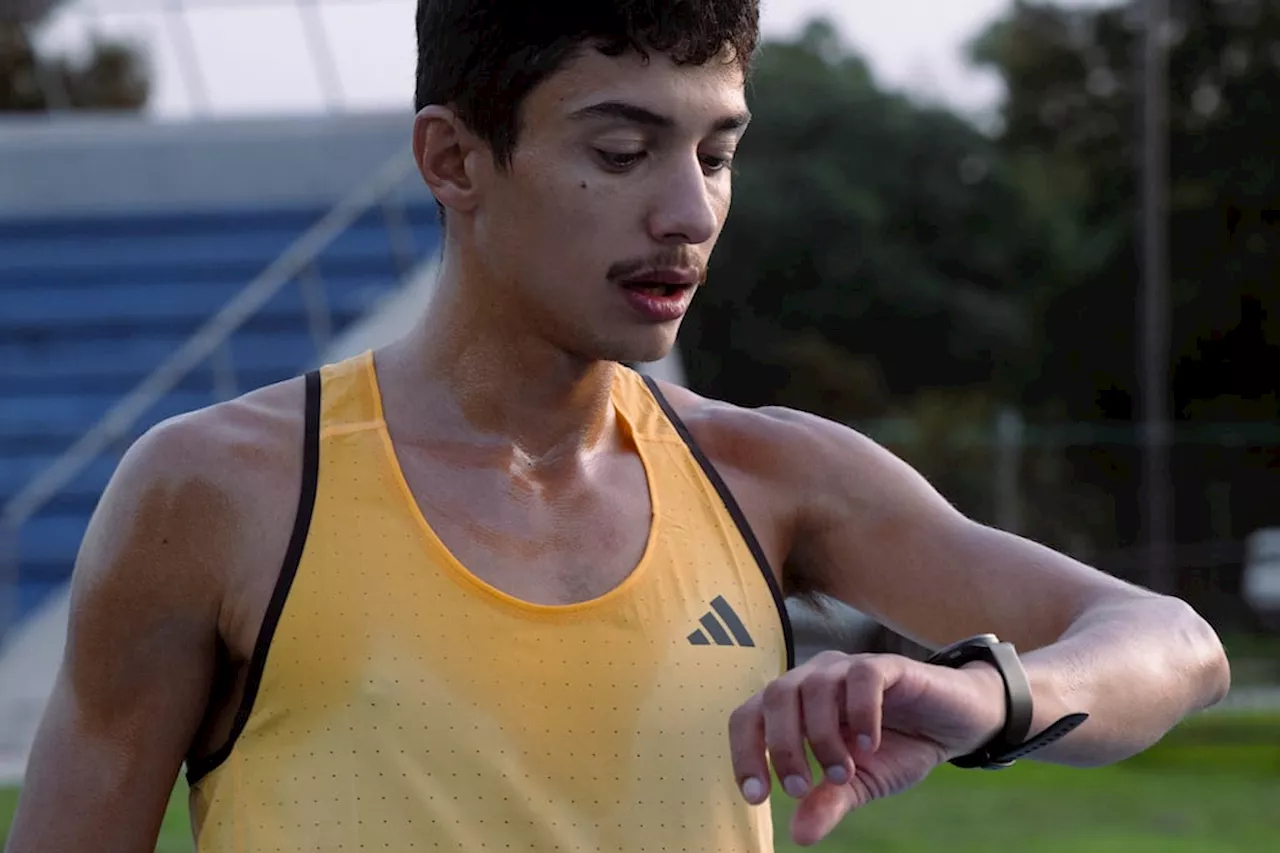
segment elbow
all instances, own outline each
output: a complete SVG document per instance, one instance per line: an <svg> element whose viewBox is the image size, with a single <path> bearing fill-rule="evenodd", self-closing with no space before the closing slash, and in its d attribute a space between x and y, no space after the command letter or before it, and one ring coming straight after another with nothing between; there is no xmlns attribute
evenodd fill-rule
<svg viewBox="0 0 1280 853"><path fill-rule="evenodd" d="M1209 629L1212 636L1212 645L1203 668L1203 680L1206 685L1207 701L1203 707L1210 707L1223 701L1228 695L1231 685L1231 670L1229 661L1219 638Z"/></svg>
<svg viewBox="0 0 1280 853"><path fill-rule="evenodd" d="M1170 620L1168 624L1177 626L1177 633L1183 653L1181 660L1191 696L1192 711L1204 710L1224 700L1228 694L1231 684L1231 670L1229 661L1220 638L1211 625L1188 604L1179 600L1174 600L1170 603L1177 611L1176 618Z"/></svg>

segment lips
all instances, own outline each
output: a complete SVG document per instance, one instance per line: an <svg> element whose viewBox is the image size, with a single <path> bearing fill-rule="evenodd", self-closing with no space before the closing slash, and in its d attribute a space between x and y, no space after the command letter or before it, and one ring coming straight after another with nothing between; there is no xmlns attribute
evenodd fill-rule
<svg viewBox="0 0 1280 853"><path fill-rule="evenodd" d="M623 282L623 286L629 290L635 291L655 296L670 297L688 288L686 285L676 284L666 284L658 282L642 281Z"/></svg>
<svg viewBox="0 0 1280 853"><path fill-rule="evenodd" d="M648 270L629 276L621 281L622 286L645 289L652 289L661 288L673 291L697 285L701 280L701 275L696 269L672 267Z"/></svg>
<svg viewBox="0 0 1280 853"><path fill-rule="evenodd" d="M665 323L677 320L687 311L700 277L696 272L675 269L648 272L636 275L620 282L628 303L634 312L645 321L652 323Z"/></svg>

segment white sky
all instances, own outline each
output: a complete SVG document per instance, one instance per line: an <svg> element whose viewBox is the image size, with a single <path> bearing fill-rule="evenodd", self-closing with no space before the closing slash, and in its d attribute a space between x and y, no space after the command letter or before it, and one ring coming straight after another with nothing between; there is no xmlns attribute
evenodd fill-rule
<svg viewBox="0 0 1280 853"><path fill-rule="evenodd" d="M222 115L315 112L326 109L322 72L307 50L305 18L296 5L278 0L186 0L193 9L180 18L156 10L177 5L166 0L83 0L67 4L42 34L50 44L75 45L91 30L134 37L148 48L154 68L153 115L167 120L202 114ZM791 34L816 14L833 18L844 38L866 56L881 82L977 115L989 110L1001 94L996 81L965 66L963 44L1011 4L1011 0L762 0L762 26L766 36ZM320 13L321 26L332 51L342 109L390 109L411 107L415 54L413 23L415 0L329 0ZM204 106L188 84L180 46L187 37L195 47L196 67L208 93ZM1117 0L1057 0L1061 5L1105 5Z"/></svg>

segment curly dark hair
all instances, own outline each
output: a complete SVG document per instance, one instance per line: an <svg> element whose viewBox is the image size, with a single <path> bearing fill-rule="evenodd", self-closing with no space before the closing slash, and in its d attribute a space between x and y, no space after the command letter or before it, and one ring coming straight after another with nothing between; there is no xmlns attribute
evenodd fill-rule
<svg viewBox="0 0 1280 853"><path fill-rule="evenodd" d="M606 55L618 55L632 48L647 58L650 52L663 53L679 64L703 65L729 48L734 59L747 69L759 40L759 0L513 0L419 0L416 18L418 52L415 109L431 104L449 104L469 128L488 143L499 166L509 165L518 135L521 104L534 87L561 68L589 43Z"/></svg>

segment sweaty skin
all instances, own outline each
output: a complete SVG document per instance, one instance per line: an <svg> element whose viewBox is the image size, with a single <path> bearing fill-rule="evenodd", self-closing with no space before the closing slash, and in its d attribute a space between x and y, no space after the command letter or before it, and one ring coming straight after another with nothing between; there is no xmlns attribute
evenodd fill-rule
<svg viewBox="0 0 1280 853"><path fill-rule="evenodd" d="M445 105L423 109L414 127L414 148L422 176L450 215L436 300L411 335L375 353L389 431L413 496L447 547L488 584L527 601L559 605L597 597L623 581L641 556L651 509L643 470L609 403L615 362L657 360L673 347L680 320L658 321L637 311L619 278L663 268L701 281L730 205L730 162L746 123L743 73L733 61L683 68L658 55L608 57L589 49L529 95L512 164L504 169ZM126 455L90 523L76 566L67 653L31 759L8 849L14 853L54 850L149 851L185 754L204 755L224 741L243 690L244 672L284 557L300 492L304 384L297 378L165 423L146 434ZM1036 757L1080 766L1111 762L1149 746L1185 715L1219 700L1230 674L1214 631L1184 603L1133 587L1032 542L976 524L960 515L910 468L862 435L811 415L775 408L747 410L668 386L664 391L741 506L784 590L816 590L847 602L930 646L989 630L1018 645L1034 689L1037 731L1066 712L1085 709L1091 721ZM823 837L850 810L914 784L940 762L981 745L1003 725L1003 694L997 673L983 665L953 671L889 656L825 654L779 678L724 722L744 800L761 803L773 772L800 802L791 835L806 845ZM803 756L806 740L826 771L814 779Z"/></svg>

